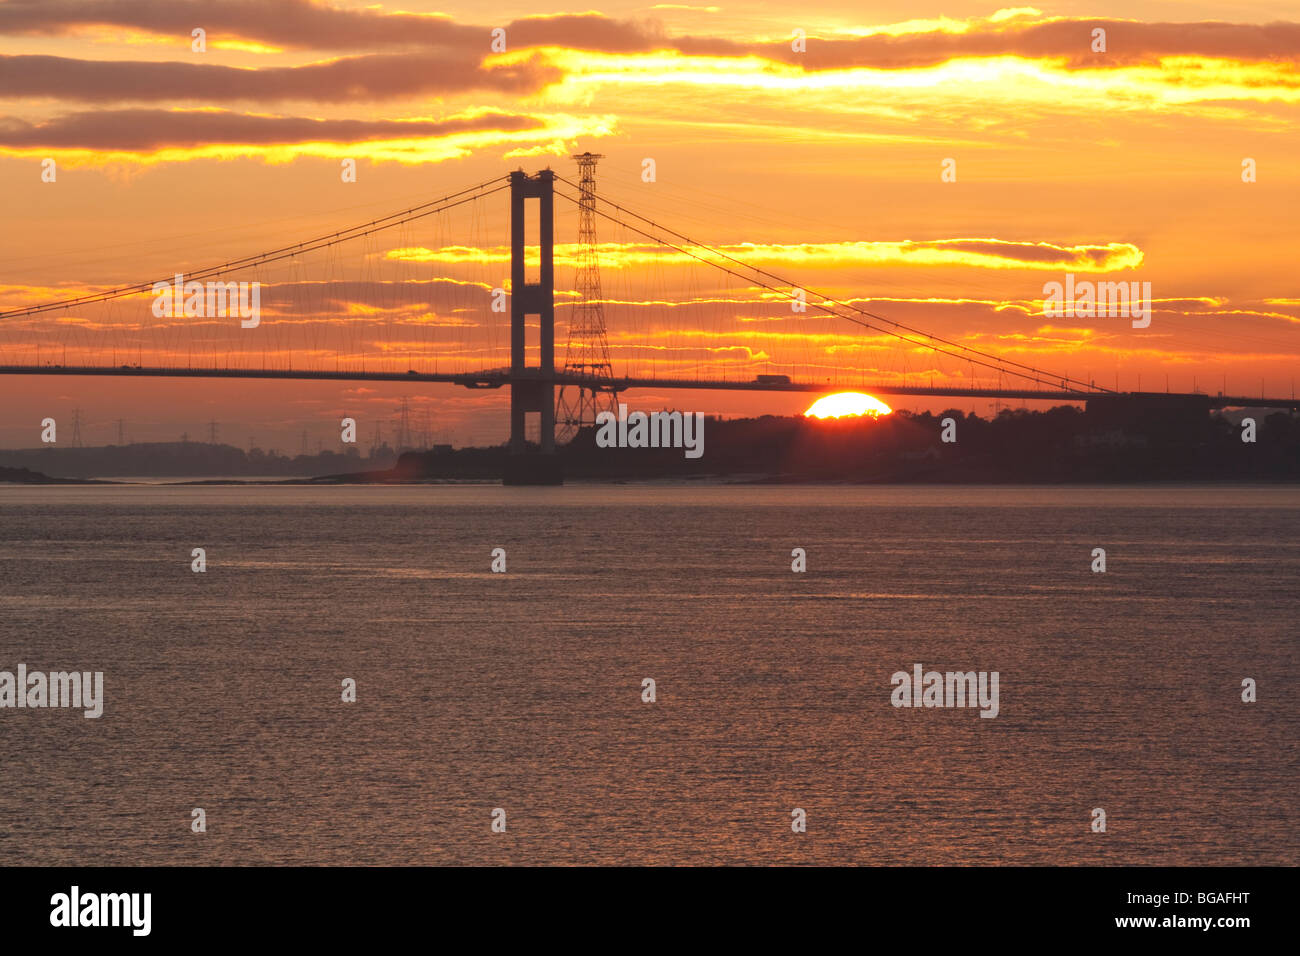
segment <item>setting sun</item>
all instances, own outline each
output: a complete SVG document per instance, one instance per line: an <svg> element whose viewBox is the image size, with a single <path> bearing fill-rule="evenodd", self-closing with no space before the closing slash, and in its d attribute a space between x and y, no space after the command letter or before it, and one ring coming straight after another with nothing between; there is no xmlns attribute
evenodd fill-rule
<svg viewBox="0 0 1300 956"><path fill-rule="evenodd" d="M855 416L867 416L876 417L893 412L890 407L872 396L858 392L843 392L822 397L812 404L804 413L805 417L813 417L821 419Z"/></svg>

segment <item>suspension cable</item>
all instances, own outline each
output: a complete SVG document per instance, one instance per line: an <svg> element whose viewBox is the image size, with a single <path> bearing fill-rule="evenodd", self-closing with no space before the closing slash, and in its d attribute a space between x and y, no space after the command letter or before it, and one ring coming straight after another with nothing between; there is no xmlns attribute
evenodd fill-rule
<svg viewBox="0 0 1300 956"><path fill-rule="evenodd" d="M363 237L479 199L509 188L508 177L502 176L387 216L291 245L194 271L188 274L192 280L204 278L241 268L247 268L276 261ZM24 316L114 299L151 290L159 281L170 285L172 277L115 288L103 292L27 307L0 311L0 318ZM503 184L484 192L480 191L497 183ZM468 193L476 193L465 198L449 201Z"/></svg>
<svg viewBox="0 0 1300 956"><path fill-rule="evenodd" d="M968 353L991 359L996 365L980 362L976 364L1042 383L1069 382L1082 387L1065 389L1069 391L1095 391L1108 392L1112 390L1065 376L1051 374L1046 370L1008 359L925 332L851 304L842 302L819 291L795 284L778 275L754 266L641 215L598 194L598 200L653 227L736 264L758 275L766 276L780 283L781 289L758 281L761 287L784 294L784 287L801 289L838 306L917 335L925 336L928 341L920 341L891 330L872 325L822 306L817 306L829 313L918 346L971 361L967 355L958 356L934 345L936 341ZM601 212L604 217L653 240L747 281L754 281L748 276L742 275L638 229L623 221ZM580 188L566 178L557 174L555 178L574 188ZM558 193L571 202L577 202L571 196ZM1027 372L1017 372L1005 366L1014 366Z"/></svg>

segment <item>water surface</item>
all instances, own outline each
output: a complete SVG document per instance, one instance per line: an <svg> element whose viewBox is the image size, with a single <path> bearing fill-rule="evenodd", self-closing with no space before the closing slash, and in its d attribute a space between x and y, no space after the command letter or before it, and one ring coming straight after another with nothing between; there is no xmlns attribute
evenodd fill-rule
<svg viewBox="0 0 1300 956"><path fill-rule="evenodd" d="M0 858L9 864L474 863L1296 863L1300 491L1282 487L948 487L584 485L537 489L490 486L262 487L160 486L0 487L0 669L104 671L105 715L92 721L71 710L0 710ZM927 669L999 671L1000 711L892 708L890 674L919 662ZM208 833L190 832L191 808L207 810ZM508 573L490 573L492 548L507 550ZM1108 833L1089 832L1092 808L1106 809ZM1241 702L1242 678L1258 680L1259 702ZM793 807L807 810L808 833L790 832ZM193 547L207 549L207 573L190 572ZM807 549L808 573L790 572L794 547ZM489 831L494 807L507 809L507 833ZM340 681L356 679L359 702L342 703ZM1107 573L1089 571L1095 547L1107 549ZM657 703L640 701L645 677L657 681Z"/></svg>

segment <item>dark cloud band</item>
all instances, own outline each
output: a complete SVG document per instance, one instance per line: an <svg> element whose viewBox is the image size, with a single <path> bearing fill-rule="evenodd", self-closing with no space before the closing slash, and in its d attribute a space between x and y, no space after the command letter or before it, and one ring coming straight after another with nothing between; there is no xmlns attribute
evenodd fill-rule
<svg viewBox="0 0 1300 956"><path fill-rule="evenodd" d="M1079 19L1022 17L970 21L965 32L932 31L895 35L882 33L859 37L809 37L806 52L793 53L789 41L748 43L723 37L666 36L657 21L618 21L597 13L528 17L506 23L466 24L444 16L333 7L308 0L202 0L11 0L0 5L0 34L61 35L85 26L111 26L172 35L187 43L194 26L206 29L209 43L219 46L222 35L293 49L350 50L392 47L435 47L454 52L456 58L479 58L487 52L492 28L505 26L510 50L549 45L611 53L632 53L665 48L698 55L758 55L815 70L856 67L904 68L934 65L956 57L1014 56L1067 58L1072 65L1101 67L1180 56L1292 61L1300 57L1300 23L1243 24L1220 22L1151 23L1095 18ZM1091 33L1097 27L1107 31L1107 53L1102 57L1091 52Z"/></svg>
<svg viewBox="0 0 1300 956"><path fill-rule="evenodd" d="M528 61L501 67L483 67L480 56L409 53L352 57L321 64L253 69L178 62L97 61L48 56L0 56L0 91L9 96L42 96L90 102L133 101L170 101L295 100L325 102L347 102L391 99L410 96L451 94L477 89L489 89L516 94L530 93L561 77L558 70Z"/></svg>
<svg viewBox="0 0 1300 956"><path fill-rule="evenodd" d="M66 148L105 151L145 152L164 147L194 147L218 145L271 145L313 142L351 143L369 141L443 137L459 133L489 131L516 132L543 128L543 122L533 116L493 113L435 121L325 119L253 115L222 111L175 111L155 109L128 109L70 113L35 125L16 119L0 119L0 148Z"/></svg>

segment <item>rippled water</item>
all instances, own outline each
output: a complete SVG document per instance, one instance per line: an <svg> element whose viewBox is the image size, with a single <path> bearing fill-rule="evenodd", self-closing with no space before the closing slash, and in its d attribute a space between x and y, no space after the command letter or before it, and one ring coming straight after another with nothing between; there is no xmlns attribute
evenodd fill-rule
<svg viewBox="0 0 1300 956"><path fill-rule="evenodd" d="M919 863L1296 863L1300 492L1283 488L952 488L568 486L555 489L480 487L272 488L0 488L0 670L103 670L106 702L98 721L71 710L0 710L0 858L7 863ZM1000 716L981 720L977 710L892 708L890 675L920 662L926 669L1000 672ZM494 547L507 549L508 573L489 573ZM206 809L209 832L190 832L191 808ZM191 548L207 549L207 573L190 572ZM1108 573L1090 572L1092 548L1107 549ZM808 573L790 572L793 547L807 549ZM1240 701L1242 678L1258 680L1258 703ZM1089 832L1092 808L1105 808L1108 833ZM808 833L791 833L793 807L807 810ZM342 703L340 681L355 678L359 702ZM507 833L489 831L494 807L507 810ZM657 703L640 701L644 677L657 681Z"/></svg>

